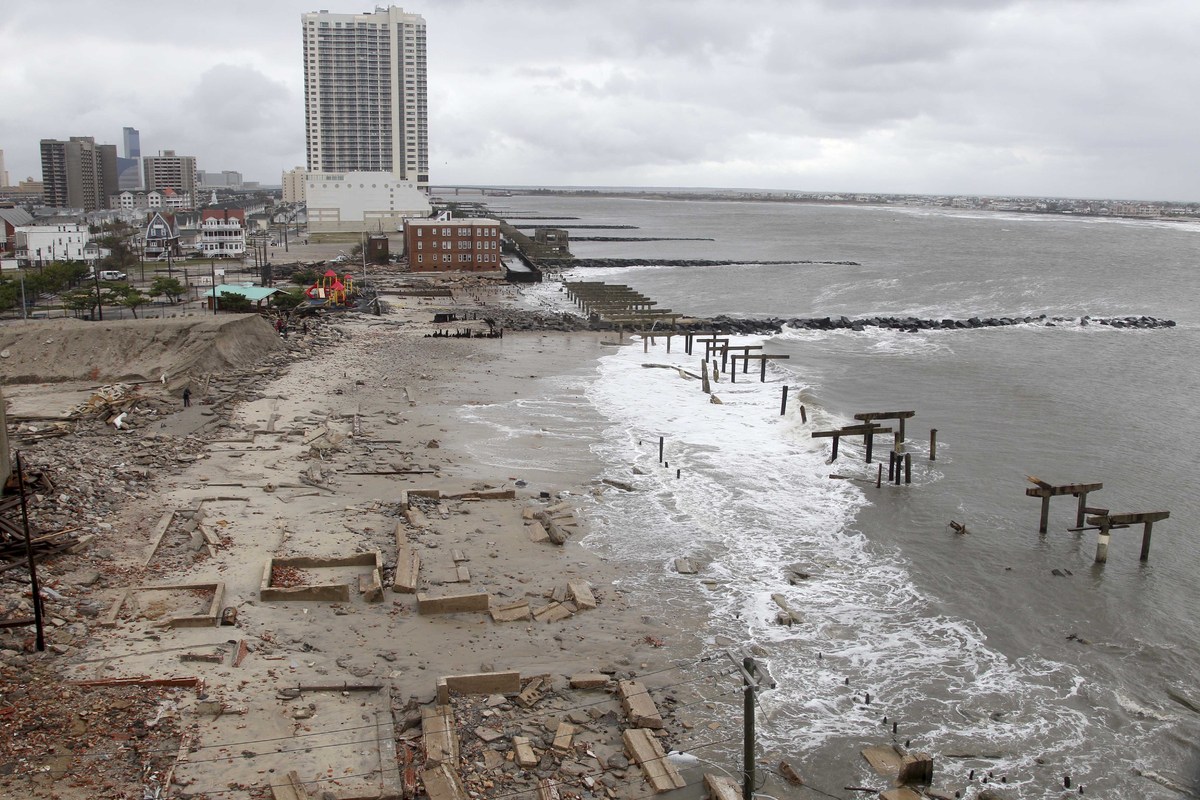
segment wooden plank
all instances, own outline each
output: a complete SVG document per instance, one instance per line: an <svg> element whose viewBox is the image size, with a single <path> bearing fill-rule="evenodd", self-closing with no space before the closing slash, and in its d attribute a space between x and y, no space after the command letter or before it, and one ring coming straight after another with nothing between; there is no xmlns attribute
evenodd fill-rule
<svg viewBox="0 0 1200 800"><path fill-rule="evenodd" d="M142 566L149 566L167 531L176 513L175 509L165 513L160 519L156 526L154 534L152 536L152 541Z"/></svg>
<svg viewBox="0 0 1200 800"><path fill-rule="evenodd" d="M272 783L271 788L273 800L309 800L310 796L301 783L297 772L293 770L288 772L281 783Z"/></svg>
<svg viewBox="0 0 1200 800"><path fill-rule="evenodd" d="M561 796L558 789L558 783L548 778L540 778L538 784L538 800L561 800Z"/></svg>
<svg viewBox="0 0 1200 800"><path fill-rule="evenodd" d="M1161 521L1170 517L1170 511L1159 511L1157 512L1151 512L1112 514L1108 516L1108 522L1113 525L1133 525L1141 523ZM1092 524L1098 524L1100 523L1087 520Z"/></svg>
<svg viewBox="0 0 1200 800"><path fill-rule="evenodd" d="M415 594L419 586L420 554L405 547L404 551L398 551L397 567L393 583L393 591L398 593Z"/></svg>
<svg viewBox="0 0 1200 800"><path fill-rule="evenodd" d="M459 760L459 743L455 726L452 707L447 704L421 708L422 720L422 734L427 763L435 764L446 763L452 766L457 765Z"/></svg>
<svg viewBox="0 0 1200 800"><path fill-rule="evenodd" d="M901 764L901 758L892 747L884 746L870 746L862 750L861 754L871 767L880 775L884 777L893 778L898 775Z"/></svg>
<svg viewBox="0 0 1200 800"><path fill-rule="evenodd" d="M667 758L658 740L649 730L642 728L634 728L623 731L623 739L626 750L630 757L641 766L644 776L657 794L682 788L687 784L676 768Z"/></svg>
<svg viewBox="0 0 1200 800"><path fill-rule="evenodd" d="M704 777L705 786L708 790L711 800L742 800L741 786L731 776L706 773Z"/></svg>
<svg viewBox="0 0 1200 800"><path fill-rule="evenodd" d="M393 591L397 593L414 594L417 590L419 583L420 556L408 543L406 531L401 523L397 523L394 530L397 554L395 575L393 581Z"/></svg>
<svg viewBox="0 0 1200 800"><path fill-rule="evenodd" d="M609 676L602 673L585 673L572 676L569 680L570 687L574 689L583 689L606 688L610 681Z"/></svg>
<svg viewBox="0 0 1200 800"><path fill-rule="evenodd" d="M422 778L429 800L468 800L469 795L456 769L445 763L439 762L434 766L423 770Z"/></svg>
<svg viewBox="0 0 1200 800"><path fill-rule="evenodd" d="M531 619L532 615L528 600L522 600L515 603L492 607L490 611L493 621L498 623L511 622Z"/></svg>
<svg viewBox="0 0 1200 800"><path fill-rule="evenodd" d="M417 593L418 614L423 615L468 612L489 612L489 593L473 593L439 596L435 597L424 593Z"/></svg>
<svg viewBox="0 0 1200 800"><path fill-rule="evenodd" d="M391 709L392 705L390 689L386 689L380 699L380 704L375 712L376 729L380 767L380 798L392 797L397 798L403 797L404 788L401 779L396 741L396 734L394 720Z"/></svg>
<svg viewBox="0 0 1200 800"><path fill-rule="evenodd" d="M506 671L444 676L444 680L448 689L461 694L515 694L520 692L521 677L518 671Z"/></svg>
<svg viewBox="0 0 1200 800"><path fill-rule="evenodd" d="M554 602L540 608L533 610L534 619L540 622L551 623L564 620L574 615L565 605L561 603Z"/></svg>
<svg viewBox="0 0 1200 800"><path fill-rule="evenodd" d="M853 418L857 420L866 421L872 421L878 419L907 419L915 416L916 411L911 410L906 411L865 412L853 414Z"/></svg>
<svg viewBox="0 0 1200 800"><path fill-rule="evenodd" d="M471 579L469 569L464 565L460 565L455 568L455 582L460 583L469 583Z"/></svg>
<svg viewBox="0 0 1200 800"><path fill-rule="evenodd" d="M648 691L641 682L630 680L618 682L618 693L624 710L632 725L637 728L662 729L664 726L662 717Z"/></svg>
<svg viewBox="0 0 1200 800"><path fill-rule="evenodd" d="M893 431L890 427L864 426L850 426L836 430L822 431L815 431L810 434L812 438L852 437L865 435L868 433L873 434L888 433Z"/></svg>
<svg viewBox="0 0 1200 800"><path fill-rule="evenodd" d="M925 800L924 796L914 790L907 787L898 787L882 791L879 796L880 800Z"/></svg>

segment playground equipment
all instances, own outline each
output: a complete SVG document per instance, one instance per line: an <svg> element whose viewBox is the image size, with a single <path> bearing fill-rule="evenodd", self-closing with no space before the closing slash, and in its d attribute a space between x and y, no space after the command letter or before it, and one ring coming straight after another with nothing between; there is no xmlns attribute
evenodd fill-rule
<svg viewBox="0 0 1200 800"><path fill-rule="evenodd" d="M353 306L357 297L358 292L354 285L353 274L347 273L340 279L336 272L330 268L304 291L311 307L342 308Z"/></svg>

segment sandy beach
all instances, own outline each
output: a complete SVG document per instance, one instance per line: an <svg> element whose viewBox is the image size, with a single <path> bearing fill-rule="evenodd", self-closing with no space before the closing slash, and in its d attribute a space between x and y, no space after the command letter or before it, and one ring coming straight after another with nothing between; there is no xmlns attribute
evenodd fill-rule
<svg viewBox="0 0 1200 800"><path fill-rule="evenodd" d="M545 378L588 367L609 345L596 333L527 332L491 339L430 338L434 311L470 309L485 290L447 302L389 296L389 314L331 317L272 345L269 369L241 355L241 390L220 392L214 363L145 388L148 413L129 413L125 431L104 428L105 448L159 447L180 454L170 474L150 474L110 508L88 549L44 565L62 599L47 598L47 614L87 627L72 646L42 654L30 652L28 631L2 633L6 668L45 664L72 681L199 679L159 700L159 712L178 732L138 786L123 785L91 767L85 754L53 763L15 762L0 778L0 788L32 797L140 797L144 788L178 797L401 797L444 763L463 783L425 789L432 796L512 796L536 792L540 780L575 797L640 797L654 793L621 737L633 725L619 698L618 681L639 680L663 717L651 736L669 751L681 737L691 739L700 693L680 677L683 655L666 646L670 625L643 617L618 587L619 570L580 544L586 535L581 506L618 488L601 481L601 465L581 458L577 471L510 473L473 462L467 452L477 430L459 420L461 408L530 397ZM535 422L514 419L513 448L543 447ZM685 768L677 796L702 796L702 773ZM710 739L740 734L738 720L703 734ZM444 747L458 755L429 751L441 718ZM192 386L190 409L177 398L184 384ZM83 599L92 605L90 619L72 607ZM93 715L91 735L106 735Z"/></svg>

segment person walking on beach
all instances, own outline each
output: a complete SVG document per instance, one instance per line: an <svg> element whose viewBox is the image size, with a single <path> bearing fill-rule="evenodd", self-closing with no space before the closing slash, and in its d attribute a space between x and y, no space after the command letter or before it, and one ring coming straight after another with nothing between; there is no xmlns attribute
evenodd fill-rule
<svg viewBox="0 0 1200 800"><path fill-rule="evenodd" d="M185 408L190 407L190 398L191 396L190 387L185 387L182 394L183 404Z"/></svg>

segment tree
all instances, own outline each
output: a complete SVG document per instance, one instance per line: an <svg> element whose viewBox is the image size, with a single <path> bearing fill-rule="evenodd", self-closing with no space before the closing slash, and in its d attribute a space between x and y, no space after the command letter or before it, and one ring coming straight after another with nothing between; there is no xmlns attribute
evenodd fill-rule
<svg viewBox="0 0 1200 800"><path fill-rule="evenodd" d="M290 277L290 281L303 287L311 286L320 277L318 271L311 269L305 269L294 272Z"/></svg>
<svg viewBox="0 0 1200 800"><path fill-rule="evenodd" d="M291 310L304 303L305 297L301 288L298 287L290 289L284 290L270 296L269 303L272 307L284 310Z"/></svg>
<svg viewBox="0 0 1200 800"><path fill-rule="evenodd" d="M146 303L148 299L141 291L136 288L126 285L123 291L114 289L114 293L119 293L118 303L123 306L130 309L135 319L137 318L137 308Z"/></svg>
<svg viewBox="0 0 1200 800"><path fill-rule="evenodd" d="M219 310L234 313L246 313L252 311L252 303L246 295L237 293L226 293L221 295L217 302Z"/></svg>
<svg viewBox="0 0 1200 800"><path fill-rule="evenodd" d="M177 303L180 296L186 293L186 287L175 277L157 276L154 280L149 290L149 296L165 296L171 304Z"/></svg>
<svg viewBox="0 0 1200 800"><path fill-rule="evenodd" d="M77 317L85 313L90 316L94 313L97 303L96 293L90 289L75 289L61 295L61 300L65 309L73 312Z"/></svg>

